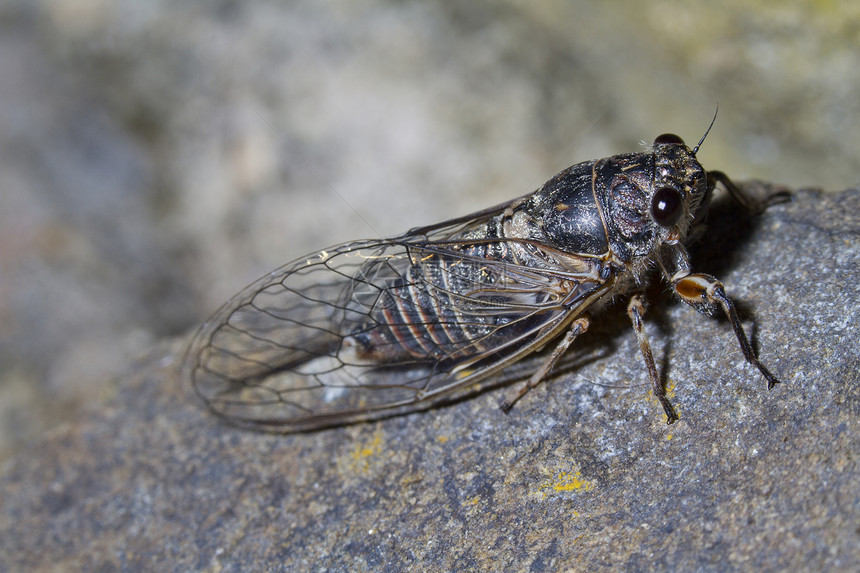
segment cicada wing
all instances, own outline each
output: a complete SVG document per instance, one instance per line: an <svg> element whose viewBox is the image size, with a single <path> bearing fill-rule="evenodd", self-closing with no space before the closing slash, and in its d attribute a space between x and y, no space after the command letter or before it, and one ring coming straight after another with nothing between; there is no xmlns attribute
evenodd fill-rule
<svg viewBox="0 0 860 573"><path fill-rule="evenodd" d="M546 343L579 311L574 296L579 300L594 296L604 285L588 278L565 274L566 290L560 291L558 273L486 258L467 241L408 235L398 239L348 243L285 265L246 288L203 325L190 346L186 365L195 390L212 410L236 421L291 431L323 427L420 409L475 382Z"/></svg>
<svg viewBox="0 0 860 573"><path fill-rule="evenodd" d="M354 368L347 368L343 347L350 330L357 328L367 319L367 310L348 303L352 294L365 288L372 292L372 284L362 282L361 275L375 256L384 255L387 243L369 241L352 243L319 252L281 267L248 286L226 304L198 330L188 350L186 364L191 382L196 392L212 410L227 417L242 420L288 424L319 414L326 403L343 403L334 394L354 396L339 389L361 385L360 376L366 365L353 364ZM392 251L389 256L396 265L398 256Z"/></svg>

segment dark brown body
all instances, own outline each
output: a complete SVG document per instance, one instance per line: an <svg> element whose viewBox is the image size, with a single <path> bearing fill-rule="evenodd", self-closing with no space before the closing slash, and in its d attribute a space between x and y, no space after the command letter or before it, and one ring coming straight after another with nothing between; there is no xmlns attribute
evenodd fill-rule
<svg viewBox="0 0 860 573"><path fill-rule="evenodd" d="M722 308L731 321L745 355L773 385L777 380L756 360L722 285L711 276L691 274L684 239L701 227L714 185L719 179L746 208L762 208L717 171L708 175L681 139L669 134L657 137L651 152L626 154L575 165L552 178L536 192L488 210L386 240L353 242L322 251L278 269L243 291L200 328L189 350L186 365L195 389L211 409L235 421L287 431L312 429L412 411L469 392L493 373L558 339L555 349L516 396L504 403L505 409L543 378L573 341L589 327L592 313L611 297L637 292L656 267L684 301L707 313ZM670 423L677 419L661 388L642 324L642 301L635 293L628 307L655 391Z"/></svg>

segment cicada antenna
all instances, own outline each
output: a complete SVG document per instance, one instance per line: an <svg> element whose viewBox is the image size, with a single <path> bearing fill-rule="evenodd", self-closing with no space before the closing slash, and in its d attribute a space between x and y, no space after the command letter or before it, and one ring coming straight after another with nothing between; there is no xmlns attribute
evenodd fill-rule
<svg viewBox="0 0 860 573"><path fill-rule="evenodd" d="M717 103L717 105L713 117L705 133L694 148L693 151L694 156L698 151L700 147L708 135L715 122L718 112L719 107Z"/></svg>

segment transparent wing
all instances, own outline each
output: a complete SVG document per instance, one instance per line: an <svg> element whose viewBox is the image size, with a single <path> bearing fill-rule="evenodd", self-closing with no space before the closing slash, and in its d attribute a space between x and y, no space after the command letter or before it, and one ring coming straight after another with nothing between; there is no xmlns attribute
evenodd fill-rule
<svg viewBox="0 0 860 573"><path fill-rule="evenodd" d="M586 260L578 271L565 270L542 255L542 265L513 263L512 246L522 253L538 248L526 242L433 238L427 234L408 234L396 239L347 243L292 262L253 283L226 304L197 332L187 352L186 367L194 389L210 409L237 422L289 431L331 426L416 410L479 388L478 381L544 345L580 313L586 302L601 296L607 288ZM448 227L422 228L421 232L451 236Z"/></svg>

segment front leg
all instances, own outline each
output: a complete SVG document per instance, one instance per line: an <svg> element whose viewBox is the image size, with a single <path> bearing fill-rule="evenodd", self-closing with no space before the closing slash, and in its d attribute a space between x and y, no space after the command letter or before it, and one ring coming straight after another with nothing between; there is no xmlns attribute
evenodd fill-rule
<svg viewBox="0 0 860 573"><path fill-rule="evenodd" d="M780 382L758 359L752 346L743 329L733 303L726 295L722 283L714 277L704 274L691 274L687 271L682 271L673 276L671 282L672 286L677 295L685 302L705 314L713 314L718 308L722 309L731 324L744 356L749 363L757 367L767 381L769 390Z"/></svg>
<svg viewBox="0 0 860 573"><path fill-rule="evenodd" d="M713 189L714 185L718 182L722 184L734 200L744 208L749 214L760 214L770 206L791 201L793 196L791 192L787 188L782 188L762 198L758 198L754 197L734 183L726 174L720 171L708 171L708 185L709 189Z"/></svg>

